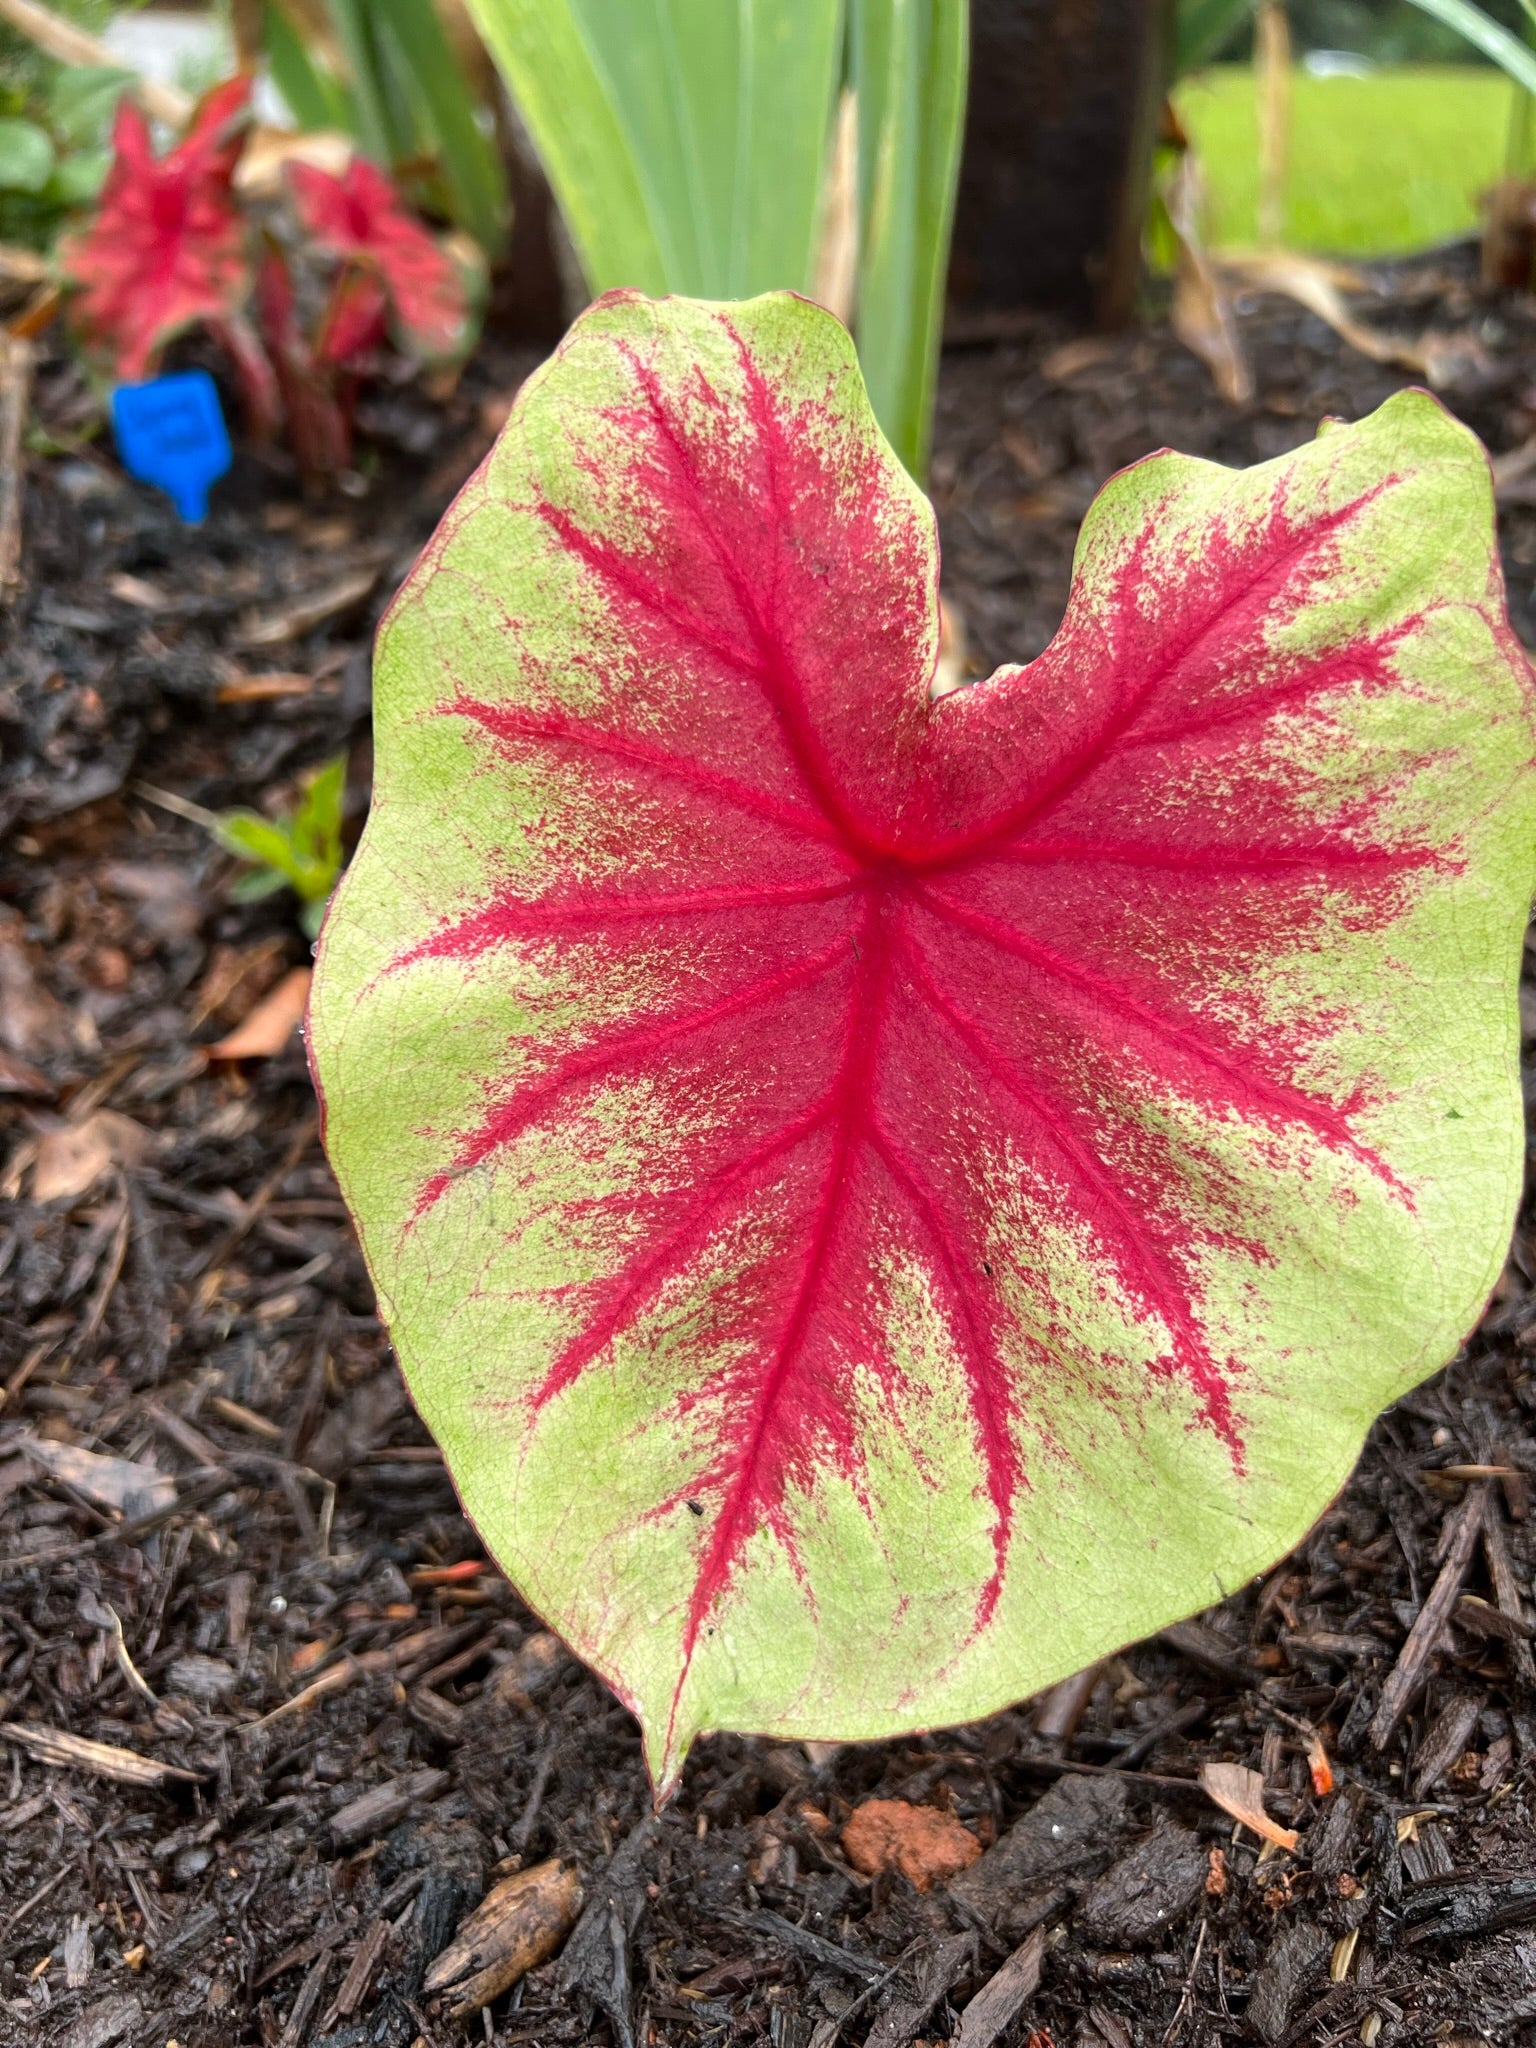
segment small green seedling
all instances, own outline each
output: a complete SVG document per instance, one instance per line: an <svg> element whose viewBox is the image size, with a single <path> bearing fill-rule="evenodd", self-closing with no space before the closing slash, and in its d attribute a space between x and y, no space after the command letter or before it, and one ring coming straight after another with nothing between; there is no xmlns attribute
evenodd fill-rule
<svg viewBox="0 0 1536 2048"><path fill-rule="evenodd" d="M310 938L316 935L342 865L341 829L346 770L346 754L341 754L326 763L310 780L293 812L272 820L250 809L218 813L214 836L226 850L253 864L251 871L237 878L230 890L236 901L257 901L288 886L302 901L301 922Z"/></svg>
<svg viewBox="0 0 1536 2048"><path fill-rule="evenodd" d="M251 865L231 886L230 895L240 903L260 900L287 886L301 901L300 921L309 937L315 937L342 865L341 831L347 760L344 752L327 761L308 781L294 810L275 819L245 808L216 812L143 785L141 792L159 805L202 826L225 850Z"/></svg>

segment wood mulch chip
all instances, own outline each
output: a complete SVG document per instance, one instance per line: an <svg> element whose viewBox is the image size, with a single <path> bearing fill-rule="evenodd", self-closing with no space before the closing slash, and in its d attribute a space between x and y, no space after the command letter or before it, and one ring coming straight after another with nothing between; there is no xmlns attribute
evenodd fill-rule
<svg viewBox="0 0 1536 2048"><path fill-rule="evenodd" d="M301 1044L245 1061L210 1051L309 957L287 899L232 903L228 859L145 787L209 808L263 801L348 746L354 831L367 796L370 628L531 364L490 344L445 403L400 389L372 397L353 495L307 506L281 472L243 458L204 528L189 533L98 450L80 377L41 341L32 385L37 444L20 509L20 595L0 622L0 1107L8 1144L0 1257L0 2042L64 2048L444 2048L458 2042L888 2048L952 2038L971 2048L1536 2042L1536 1534L1536 1221L1527 1209L1485 1321L1455 1361L1376 1424L1359 1471L1295 1554L1215 1608L990 1721L881 1744L809 1747L725 1736L699 1743L676 1801L653 1818L634 1724L489 1568L400 1384L316 1130ZM1077 342L1054 328L946 358L934 471L947 583L980 664L1033 656L1060 620L1078 520L1108 473L1159 444L1246 464L1309 439L1323 415L1362 415L1403 380L1282 299L1243 309L1259 397L1234 410L1162 327ZM1465 338L1446 400L1505 458L1536 444L1536 302L1484 294L1465 252L1383 274L1382 325ZM894 1861L859 1871L841 1845L852 1812L870 1799L930 1807L974 1833L981 1856L920 1892ZM1503 463L1503 536L1517 630L1536 644L1536 458ZM1293 1854L1236 1825L1200 1785L1206 1765L1253 1797Z"/></svg>

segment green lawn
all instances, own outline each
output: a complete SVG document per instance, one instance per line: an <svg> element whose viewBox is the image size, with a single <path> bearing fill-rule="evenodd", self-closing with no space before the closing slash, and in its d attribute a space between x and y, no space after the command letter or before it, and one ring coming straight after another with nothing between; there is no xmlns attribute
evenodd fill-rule
<svg viewBox="0 0 1536 2048"><path fill-rule="evenodd" d="M1364 77L1314 77L1300 70L1294 75L1286 231L1290 246L1322 253L1365 256L1408 252L1468 231L1477 225L1477 197L1502 170L1513 87L1493 68L1450 66L1386 70ZM1253 75L1248 67L1220 66L1190 78L1177 90L1178 109L1205 166L1211 206L1210 233L1214 244L1250 244L1256 239L1257 147Z"/></svg>

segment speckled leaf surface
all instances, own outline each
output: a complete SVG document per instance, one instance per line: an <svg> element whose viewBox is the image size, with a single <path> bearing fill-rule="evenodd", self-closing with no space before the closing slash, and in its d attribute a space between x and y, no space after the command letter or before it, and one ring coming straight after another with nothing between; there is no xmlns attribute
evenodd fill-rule
<svg viewBox="0 0 1536 2048"><path fill-rule="evenodd" d="M1515 989L1536 841L1529 672L1503 610L1486 465L1474 439L1422 393L1246 474L1162 453L1113 478L1086 517L1066 620L1042 657L934 703L937 549L932 512L876 430L843 329L789 295L724 308L616 295L597 304L535 379L398 598L379 639L375 810L325 929L311 1023L330 1146L411 1388L488 1545L529 1600L635 1706L662 1786L701 1729L852 1739L981 1715L1230 1590L1295 1542L1344 1479L1372 1415L1454 1351L1499 1272L1521 1176Z"/></svg>

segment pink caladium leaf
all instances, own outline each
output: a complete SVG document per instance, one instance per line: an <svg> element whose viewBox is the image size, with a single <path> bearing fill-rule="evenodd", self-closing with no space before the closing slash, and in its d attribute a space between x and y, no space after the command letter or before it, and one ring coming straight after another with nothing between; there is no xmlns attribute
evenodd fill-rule
<svg viewBox="0 0 1536 2048"><path fill-rule="evenodd" d="M938 559L933 514L878 432L842 327L787 294L729 307L605 298L536 377L396 601L378 644L376 803L325 930L310 1021L330 1145L407 1378L484 1538L526 1596L637 1710L663 1788L701 1729L862 1738L986 1713L1229 1591L1295 1543L1344 1479L1372 1415L1452 1353L1499 1273L1522 1174L1515 991L1536 846L1531 675L1504 615L1486 463L1473 437L1421 392L1245 474L1164 452L1114 477L1086 516L1065 621L1042 657L934 702Z"/></svg>
<svg viewBox="0 0 1536 2048"><path fill-rule="evenodd" d="M314 349L317 360L344 372L359 368L383 343L387 329L388 298L384 286L375 273L351 268L336 280Z"/></svg>
<svg viewBox="0 0 1536 2048"><path fill-rule="evenodd" d="M288 175L296 209L307 233L331 254L374 275L388 296L404 346L427 362L452 361L463 354L473 336L472 299L465 270L406 208L390 179L365 159L356 155L340 178L300 161L289 164Z"/></svg>
<svg viewBox="0 0 1536 2048"><path fill-rule="evenodd" d="M249 121L250 80L237 76L214 89L201 101L185 136L161 158L155 155L146 118L130 96L120 102L114 130L114 157L91 225L61 245L62 274L79 288L73 316L87 346L105 355L117 380L136 381L153 373L166 342L196 323L217 325L237 315L250 289L251 267L246 228L231 187ZM262 417L265 391L253 391L253 410Z"/></svg>

